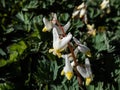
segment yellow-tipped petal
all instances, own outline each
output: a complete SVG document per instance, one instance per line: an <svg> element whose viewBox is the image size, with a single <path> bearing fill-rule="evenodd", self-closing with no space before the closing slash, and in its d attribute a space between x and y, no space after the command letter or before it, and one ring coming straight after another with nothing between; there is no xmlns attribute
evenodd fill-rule
<svg viewBox="0 0 120 90"><path fill-rule="evenodd" d="M49 49L49 53L53 52L53 54L58 56L59 58L63 56L62 55L60 52L62 51L54 49Z"/></svg>
<svg viewBox="0 0 120 90"><path fill-rule="evenodd" d="M86 81L85 84L88 85L91 83L92 80L89 76L87 79L86 77Z"/></svg>
<svg viewBox="0 0 120 90"><path fill-rule="evenodd" d="M66 75L67 79L70 80L71 80L72 76L73 76L73 72L67 72Z"/></svg>
<svg viewBox="0 0 120 90"><path fill-rule="evenodd" d="M62 56L62 54L61 53L57 53L58 58L61 58Z"/></svg>
<svg viewBox="0 0 120 90"><path fill-rule="evenodd" d="M63 69L61 72L61 75L64 75L65 73Z"/></svg>
<svg viewBox="0 0 120 90"><path fill-rule="evenodd" d="M91 52L89 51L87 51L86 54L88 57L91 57Z"/></svg>
<svg viewBox="0 0 120 90"><path fill-rule="evenodd" d="M53 49L49 49L49 53L53 52L55 50Z"/></svg>
<svg viewBox="0 0 120 90"><path fill-rule="evenodd" d="M42 32L47 32L48 31L46 27L45 26L42 30Z"/></svg>
<svg viewBox="0 0 120 90"><path fill-rule="evenodd" d="M60 50L56 50L56 52L55 52L59 58L63 56L62 55L60 52L62 52Z"/></svg>

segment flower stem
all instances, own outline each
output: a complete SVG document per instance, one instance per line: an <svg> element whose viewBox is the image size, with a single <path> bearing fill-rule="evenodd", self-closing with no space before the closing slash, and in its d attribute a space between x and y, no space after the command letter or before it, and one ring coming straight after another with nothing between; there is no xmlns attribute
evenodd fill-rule
<svg viewBox="0 0 120 90"><path fill-rule="evenodd" d="M76 60L76 59L73 48L72 47L70 44L71 43L68 43L68 47L72 55L74 63L75 63L75 69L74 70L77 76L78 82L81 87L82 83L82 79L81 76L77 70L76 67L78 64ZM57 20L56 21L56 22L61 31L62 31L64 37L65 35L66 37L66 33L65 33L63 28Z"/></svg>
<svg viewBox="0 0 120 90"><path fill-rule="evenodd" d="M73 58L75 65L76 67L78 65L76 59L76 57L75 57L73 49L71 45L70 44L69 42L68 45L68 46ZM57 20L56 23L57 23L59 28L60 28L61 31L62 29L63 36L67 36L66 35L63 28Z"/></svg>

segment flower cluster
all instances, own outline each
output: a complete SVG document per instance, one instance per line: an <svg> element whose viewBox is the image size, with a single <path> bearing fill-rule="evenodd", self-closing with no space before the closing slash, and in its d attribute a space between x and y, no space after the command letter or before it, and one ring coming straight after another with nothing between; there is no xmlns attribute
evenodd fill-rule
<svg viewBox="0 0 120 90"><path fill-rule="evenodd" d="M107 12L109 15L110 11L110 7L109 0L102 0L104 1L100 4L100 8L103 10L106 10L106 14Z"/></svg>
<svg viewBox="0 0 120 90"><path fill-rule="evenodd" d="M60 58L63 58L65 61L65 66L64 66L62 71L61 74L61 75L65 75L68 80L71 80L72 76L73 78L74 73L73 69L74 70L75 67L78 71L79 73L80 74L84 77L82 78L86 78L86 85L88 85L91 81L92 79L91 78L92 72L90 70L92 69L88 69L91 67L89 65L89 68L87 67L86 66L87 70L85 69L83 68L85 67L79 66L78 62L79 60L77 58L78 53L80 52L84 54L89 57L91 57L91 53L89 48L86 46L80 43L81 42L70 33L70 31L67 35L67 31L70 26L70 22L69 20L65 26L63 26L63 27L58 24L55 23L60 23L56 20L58 19L53 17L54 21L55 22L51 21L48 21L44 16L43 21L45 26L44 27L42 31L44 32L49 31L49 32L52 31L53 37L53 48L49 49L49 53L52 53ZM63 51L66 51L67 53L66 49L69 48L71 52L67 54L62 54ZM78 46L76 48L72 48L75 47L71 45L73 44L70 44L73 39L74 43ZM87 74L90 72L90 75ZM90 79L88 82L88 78ZM82 70L83 72L80 71Z"/></svg>
<svg viewBox="0 0 120 90"><path fill-rule="evenodd" d="M61 75L65 75L68 80L71 80L73 76L74 75L78 75L78 72L85 80L85 84L87 85L91 84L90 83L93 79L93 77L90 63L89 58L92 56L91 53L90 49L85 45L80 42L79 39L75 38L73 34L70 32L68 32L68 30L71 24L71 20L68 21L66 25L62 26L61 25L57 19L57 17L56 13L52 13L52 18L53 19L49 20L45 17L43 17L43 19L44 27L42 31L44 32L49 31L47 32L52 32L53 38L53 46L50 50L49 48L49 53L54 53L52 54L59 57L57 58L63 58L65 63L65 65L62 70ZM76 7L73 12L72 15L71 19L73 19L78 16L86 24L88 32L86 32L90 35L95 36L96 34L96 30L94 24L88 24L87 11L87 6L83 1L83 3ZM109 0L103 0L103 1L100 6L102 10L109 7ZM80 63L78 56L79 53L81 53L85 54L86 58L85 59L85 64Z"/></svg>

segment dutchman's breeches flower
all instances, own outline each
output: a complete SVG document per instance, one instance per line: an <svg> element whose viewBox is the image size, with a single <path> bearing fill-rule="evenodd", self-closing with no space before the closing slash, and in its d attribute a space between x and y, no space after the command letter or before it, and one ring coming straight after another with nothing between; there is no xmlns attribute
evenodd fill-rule
<svg viewBox="0 0 120 90"><path fill-rule="evenodd" d="M44 16L43 21L44 25L45 25L43 29L41 30L44 32L48 32L46 31L50 32L53 26L52 22L48 21Z"/></svg>
<svg viewBox="0 0 120 90"><path fill-rule="evenodd" d="M50 53L53 52L53 54L58 56L59 57L63 56L61 54L61 53L67 46L68 42L71 40L72 36L73 35L69 33L69 34L61 39L61 37L60 39L56 28L54 26L53 31L53 49L50 49L49 51Z"/></svg>
<svg viewBox="0 0 120 90"><path fill-rule="evenodd" d="M66 34L66 32L69 28L71 24L69 20L64 26L61 27L61 28L55 24L59 24L57 22L57 17L56 13L52 13L52 17L53 17L51 21L48 21L48 19L44 17L43 18L44 28L41 30L44 32L49 32L55 27L57 30L58 34L63 34L62 30L61 29L62 27L64 31Z"/></svg>
<svg viewBox="0 0 120 90"><path fill-rule="evenodd" d="M79 16L81 18L83 18L86 14L86 8L82 8L84 9L81 9Z"/></svg>
<svg viewBox="0 0 120 90"><path fill-rule="evenodd" d="M103 0L103 1L100 5L100 6L102 10L109 7L109 0Z"/></svg>
<svg viewBox="0 0 120 90"><path fill-rule="evenodd" d="M73 12L72 14L72 18L73 18L78 15L79 15L80 18L83 18L86 14L86 6L84 2L78 6Z"/></svg>
<svg viewBox="0 0 120 90"><path fill-rule="evenodd" d="M85 60L85 67L79 66L77 66L77 69L79 73L80 73L82 77L86 79L86 83L85 81L86 85L89 85L92 80L93 79L92 74L90 63L89 59L87 57Z"/></svg>
<svg viewBox="0 0 120 90"><path fill-rule="evenodd" d="M70 79L71 81L71 79L73 76L73 68L70 63L70 60L68 59L68 55L65 55L65 65L61 73L61 75L65 75L69 81Z"/></svg>
<svg viewBox="0 0 120 90"><path fill-rule="evenodd" d="M79 47L77 47L80 51L81 52L85 54L89 57L91 57L91 53L89 48L86 46L82 44L74 37L73 38L73 39L78 46Z"/></svg>

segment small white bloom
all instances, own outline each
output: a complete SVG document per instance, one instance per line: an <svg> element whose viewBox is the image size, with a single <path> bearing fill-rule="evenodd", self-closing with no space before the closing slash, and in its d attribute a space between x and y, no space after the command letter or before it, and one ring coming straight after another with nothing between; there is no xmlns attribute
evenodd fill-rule
<svg viewBox="0 0 120 90"><path fill-rule="evenodd" d="M61 73L61 75L65 75L69 81L73 76L73 68L70 63L70 60L68 60L68 55L65 55L65 65Z"/></svg>
<svg viewBox="0 0 120 90"><path fill-rule="evenodd" d="M48 31L49 32L50 32L53 26L52 22L48 21L44 16L43 21L44 25L45 25L43 29L41 30L44 32Z"/></svg>
<svg viewBox="0 0 120 90"><path fill-rule="evenodd" d="M68 43L71 39L72 38L72 34L69 33L66 37L64 37L61 39L60 39L56 28L54 26L53 31L53 49L50 49L49 52L53 52L53 54L58 56L59 57L63 56L61 54L61 53L66 47Z"/></svg>
<svg viewBox="0 0 120 90"><path fill-rule="evenodd" d="M109 7L109 0L103 0L103 1L100 5L100 6L102 10Z"/></svg>
<svg viewBox="0 0 120 90"><path fill-rule="evenodd" d="M78 15L81 19L82 18L86 15L87 10L86 12L86 6L84 2L78 6L73 12L72 14L72 18L73 18Z"/></svg>
<svg viewBox="0 0 120 90"><path fill-rule="evenodd" d="M82 44L74 37L73 38L73 39L78 46L77 48L83 53L87 55L89 57L91 57L90 49L86 46Z"/></svg>
<svg viewBox="0 0 120 90"><path fill-rule="evenodd" d="M90 62L88 58L86 58L85 61L85 67L79 66L77 66L77 69L79 73L80 73L82 77L86 79L86 85L89 85L93 78L92 75L92 73L91 69Z"/></svg>
<svg viewBox="0 0 120 90"><path fill-rule="evenodd" d="M78 6L77 9L81 9L85 7L85 3L84 2Z"/></svg>
<svg viewBox="0 0 120 90"><path fill-rule="evenodd" d="M86 14L86 8L82 8L79 15L80 18L84 17Z"/></svg>
<svg viewBox="0 0 120 90"><path fill-rule="evenodd" d="M72 17L73 18L79 14L80 10L75 10L74 12L73 10Z"/></svg>
<svg viewBox="0 0 120 90"><path fill-rule="evenodd" d="M52 28L53 30L54 26L57 30L58 34L63 34L62 30L61 29L61 28L56 25L57 19L57 17L56 13L52 13L53 18L52 21L47 21L49 20L44 17L43 20L44 25L45 25L43 29L41 30L44 32L48 32L46 31L50 32ZM65 33L66 33L69 28L71 24L71 22L69 21L63 26L62 27L63 29Z"/></svg>

